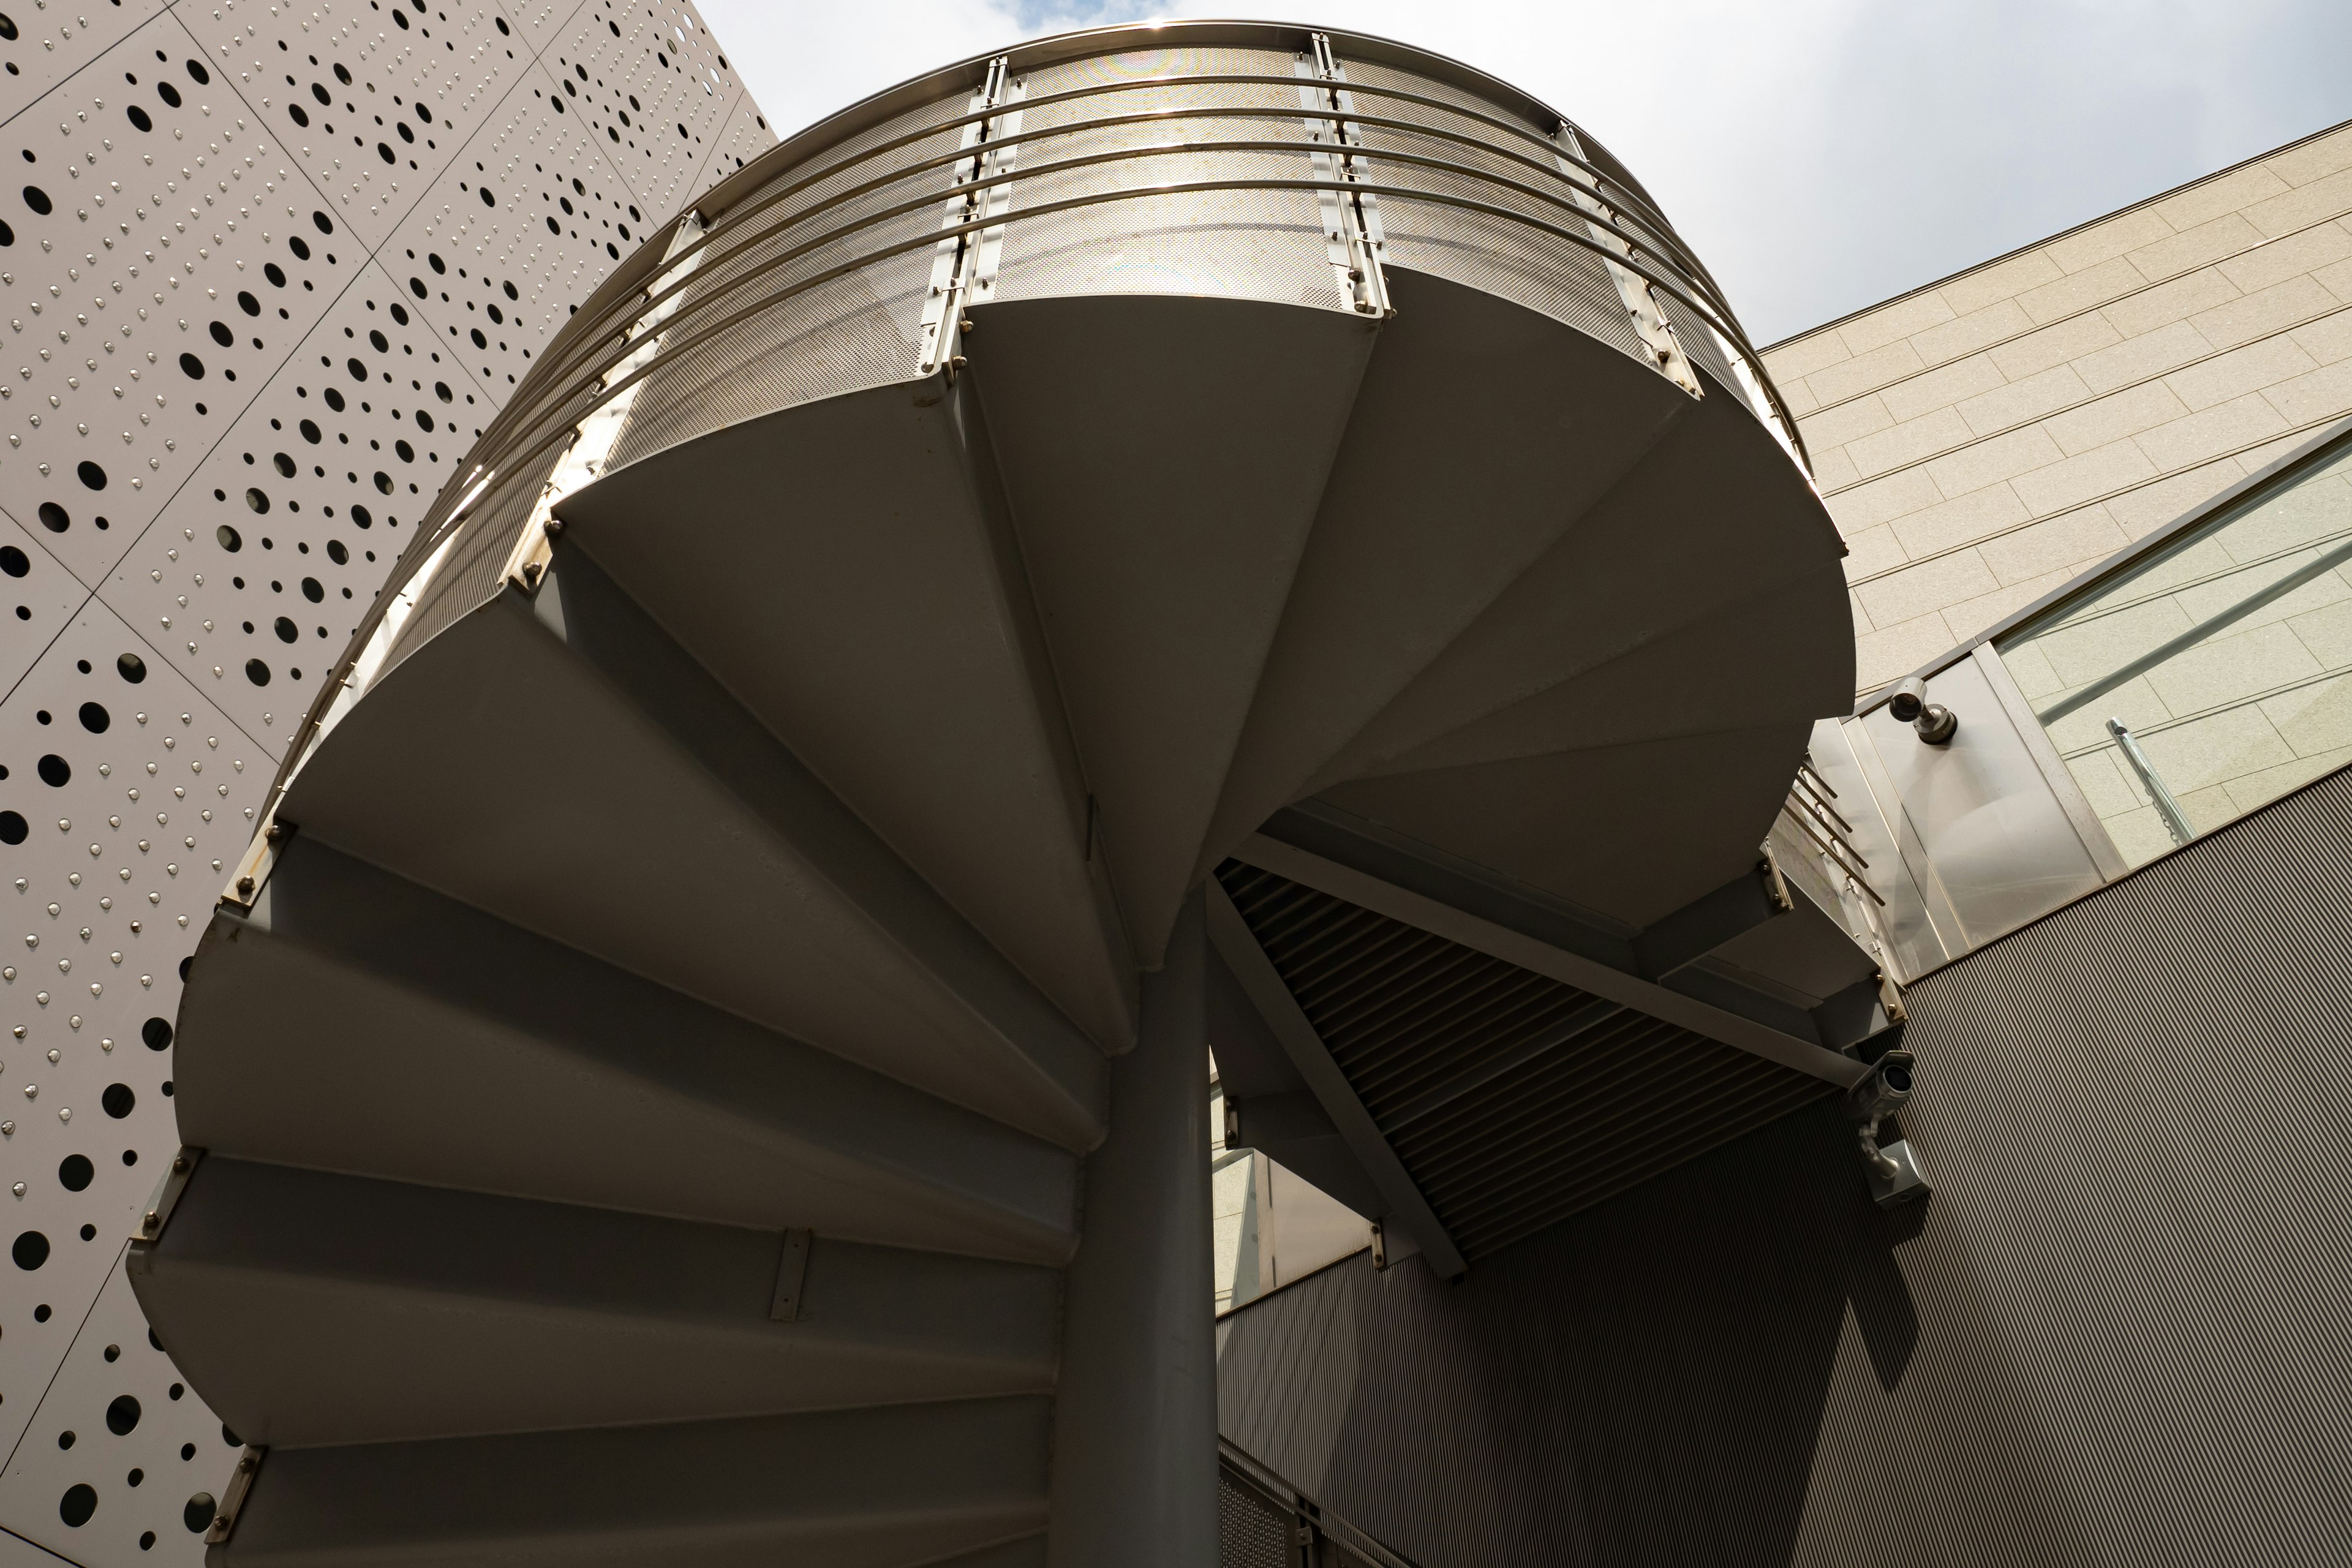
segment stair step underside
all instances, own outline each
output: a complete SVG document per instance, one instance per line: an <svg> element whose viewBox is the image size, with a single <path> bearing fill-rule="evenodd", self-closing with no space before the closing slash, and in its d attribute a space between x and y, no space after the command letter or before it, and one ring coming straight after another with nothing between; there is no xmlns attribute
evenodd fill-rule
<svg viewBox="0 0 2352 1568"><path fill-rule="evenodd" d="M1087 798L971 380L919 404L900 383L788 408L634 462L561 504L567 549L583 549L845 802L1107 1050L1123 1050L1134 1037L1135 966L1114 908L1103 857L1088 854Z"/></svg>
<svg viewBox="0 0 2352 1568"><path fill-rule="evenodd" d="M692 1563L699 1568L1029 1568L1042 1561L1050 1407L1044 1397L1024 1396L948 1404L518 1436L300 1449L270 1454L237 1521L228 1555L243 1568L426 1568L458 1563L635 1568L644 1564Z"/></svg>
<svg viewBox="0 0 2352 1568"><path fill-rule="evenodd" d="M572 555L551 566L533 599L509 589L408 657L342 720L293 780L278 815L305 834L509 921L1075 1151L1102 1137L1106 1065L1101 1052L589 562Z"/></svg>
<svg viewBox="0 0 2352 1568"><path fill-rule="evenodd" d="M284 846L249 917L225 907L193 965L181 1012L178 1119L189 1144L241 1158L775 1230L800 1227L875 1242L1045 1264L1066 1263L1077 1243L1078 1161L1066 1151L618 969L298 836Z"/></svg>
<svg viewBox="0 0 2352 1568"><path fill-rule="evenodd" d="M786 1239L779 1234L305 1171L211 1156L200 1161L162 1239L134 1247L129 1273L143 1306L172 1329L171 1352L246 1440L278 1449L693 1420L1052 1392L1062 1281L1058 1270L861 1244L819 1235L794 1256L795 1318L774 1318Z"/></svg>

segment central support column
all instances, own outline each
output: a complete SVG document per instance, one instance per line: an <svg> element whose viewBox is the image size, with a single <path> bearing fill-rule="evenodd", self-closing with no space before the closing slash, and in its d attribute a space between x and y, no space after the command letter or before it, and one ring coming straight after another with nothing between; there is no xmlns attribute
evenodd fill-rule
<svg viewBox="0 0 2352 1568"><path fill-rule="evenodd" d="M1052 1478L1048 1568L1212 1568L1217 1560L1217 1443L1204 984L1205 932L1202 893L1195 889L1179 916L1161 971L1144 976L1139 1044L1112 1066L1109 1136L1086 1163L1083 1243L1068 1273Z"/></svg>

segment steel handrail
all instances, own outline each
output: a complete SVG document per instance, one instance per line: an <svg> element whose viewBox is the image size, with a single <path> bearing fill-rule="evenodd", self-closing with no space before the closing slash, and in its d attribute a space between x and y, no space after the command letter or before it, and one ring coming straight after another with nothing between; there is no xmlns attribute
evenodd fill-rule
<svg viewBox="0 0 2352 1568"><path fill-rule="evenodd" d="M1360 152L1344 144L1274 140L1174 141L1116 149L975 176L876 210L712 284L712 271L726 266L728 258L714 258L699 271L681 271L673 282L607 307L604 326L592 325L551 374L564 375L588 361L599 346L617 346L612 333L685 290L698 286L709 289L688 311L740 290L754 279L868 226L1019 183L1100 164L1190 153ZM962 149L859 186L848 188L744 237L730 254L739 253L913 173L972 159L975 149ZM1635 241L1595 215L1551 195L1474 167L1423 154L1382 152L1365 155L1378 160L1460 174L1521 194L1617 232L1632 247ZM692 243L670 259L672 267L699 247ZM1725 313L1711 292L1707 303L1710 313ZM1011 139L986 148L1013 144Z"/></svg>
<svg viewBox="0 0 2352 1568"><path fill-rule="evenodd" d="M1844 834L1851 834L1853 826L1822 795L1819 776L1812 774L1809 765L1801 764L1796 782L1792 788L1792 794L1801 794L1813 810L1822 815Z"/></svg>
<svg viewBox="0 0 2352 1568"><path fill-rule="evenodd" d="M1614 182L1592 162L1519 123L1447 100L1399 89L1311 78L1246 73L1206 73L1103 83L1011 101L941 121L859 151L730 210L681 257L725 233L735 212L750 216L871 158L959 128L1064 102L1174 85L1260 85L1344 90L1433 108L1485 125L1542 148L1586 171L1595 182L1590 193L1614 208L1632 207L1642 225L1669 237L1683 264L1720 295L1720 287L1700 261L1683 247L1670 222L1644 199L1625 189L1613 195L1601 186ZM1297 110L1265 110L1270 116L1286 118L1371 121L1355 113L1301 105ZM1064 134L1102 121L1077 121L1045 133ZM1228 117L1243 117L1258 111L1256 106L1234 106ZM1437 129L1402 120L1395 124L1409 131L1429 132ZM964 156L979 156L992 142L960 149ZM1573 123L1561 116L1560 128L1574 131ZM1202 107L1203 117L1213 117L1213 108Z"/></svg>
<svg viewBox="0 0 2352 1568"><path fill-rule="evenodd" d="M1097 193L948 225L825 268L709 323L609 385L591 385L644 345L625 339L593 375L569 380L531 400L532 412L519 412L520 399L496 416L477 448L502 434L541 421L593 390L607 401L751 318L778 304L882 260L985 230L1119 201L1237 190L1280 190L1369 195L1393 200L1418 201L1491 216L1545 234L1624 268L1666 293L1738 348L1793 443L1799 443L1795 426L1754 351L1680 286L1641 258L1627 258L1589 234L1593 216L1561 198L1476 169L1460 172L1570 213L1587 232L1580 234L1512 208L1445 193L1349 180L1255 178L1163 183ZM427 514L429 529L414 539L401 560L415 562L386 583L354 633L353 640L314 700L274 782L267 810L273 811L320 728L325 712L356 665L355 650L363 648L398 593L457 528L500 497L546 453L576 429L577 418L555 424L520 454L509 450L466 496L462 513L453 500L445 514L440 498ZM755 278L886 219L945 203L961 189L983 190L1050 171L1042 166L989 176L871 215L762 262L759 268L728 280L724 292L708 298L729 298ZM1148 150L1120 150L1120 154L1147 156L1215 150L1220 143L1188 142ZM630 319L642 319L654 302L641 292L626 298ZM1272 143L1282 150L1315 150L1315 143ZM543 363L534 381L558 374ZM445 499L459 492L454 482L441 492ZM1095 155L1087 163L1110 162L1110 155ZM467 479L484 474L478 463Z"/></svg>
<svg viewBox="0 0 2352 1568"><path fill-rule="evenodd" d="M1671 249L1695 288L1703 283L1710 311L1722 319L1708 321L1747 361L1798 453L1805 452L1800 434L1755 350L1711 273L1681 243L1665 218L1637 195L1612 196L1600 186L1610 179L1595 163L1518 123L1465 105L1399 89L1348 82L1320 83L1320 79L1254 73L1205 73L1097 84L972 110L890 139L838 160L730 211L670 259L674 264L746 226L752 216L865 161L959 127L984 123L1010 113L1126 91L1177 85L1256 85L1292 88L1323 86L1424 106L1485 125L1543 149L1552 159L1567 161L1588 172L1597 184L1588 188L1570 179L1566 183L1619 208L1630 201L1645 229L1655 220L1655 233L1646 242L1600 216L1579 211L1587 223L1602 223L1630 246L1666 244L1661 237L1672 237ZM605 308L603 321L587 324L555 374L573 369L602 338L688 285L682 281L643 302L619 299ZM1299 119L1343 121L1369 118L1327 107L1301 105L1295 113ZM1293 118L1292 110L1234 106L1229 117ZM942 161L950 163L985 155L989 143L961 147ZM742 239L738 248L804 220L805 213ZM1040 129L1039 136L1076 133L1101 121ZM1449 133L1402 120L1397 126L1410 132ZM1182 112L1213 119L1217 106L1193 106ZM1465 138L1466 142L1500 154L1507 150ZM1476 178L1488 178L1487 172L1465 167L1459 171ZM868 183L868 188L891 183L894 176ZM1573 130L1572 122L1559 117L1561 128ZM1366 156L1388 155L1365 148Z"/></svg>
<svg viewBox="0 0 2352 1568"><path fill-rule="evenodd" d="M1351 181L1248 178L1168 183L1096 193L949 225L822 269L698 330L602 391L614 396L755 314L836 279L901 254L929 247L957 237L1117 201L1234 190L1292 190L1372 195L1391 200L1418 200L1493 216L1548 234L1633 271L1694 311L1703 322L1716 325L1710 313L1668 278L1590 237L1508 207L1449 194ZM935 195L918 203L900 204L807 241L730 280L712 299L730 297L754 279L887 218L929 207L944 198ZM561 390L541 395L540 405L568 405L592 377L583 377ZM571 426L565 425L515 462L525 467ZM593 374L602 376L635 351L615 353ZM1794 424L1774 396L1774 405L1793 440ZM1543 200L1544 193L1511 186ZM668 332L685 323L673 321ZM1187 143L1183 151L1205 145Z"/></svg>
<svg viewBox="0 0 2352 1568"><path fill-rule="evenodd" d="M1568 214L1588 232L1577 233L1509 209L1444 193L1355 181L1261 180L1208 181L1134 187L1031 207L928 231L920 238L874 251L762 300L763 306L881 260L965 234L1101 201L1219 189L1298 189L1370 195L1396 200L1419 200L1496 216L1549 233L1637 274L1693 310L1703 322L1738 348L1796 451L1811 466L1793 417L1784 406L1759 358L1715 310L1684 290L1685 279L1662 275L1643 257L1623 255L1589 237L1593 216L1553 194L1493 174L1423 155L1382 153L1378 156L1467 176ZM1223 141L1168 143L1118 149L979 177L888 205L806 240L727 279L687 310L689 317L716 300L738 294L756 280L876 225L1022 181L1104 163L1224 150L1287 152L1313 144ZM607 335L590 335L568 362L541 374L566 374L590 360L600 347L610 353L597 375L634 351ZM697 281L709 282L708 268L625 304L626 318L634 321ZM570 402L569 384L541 394L510 421L503 409L484 439L553 403ZM663 353L669 360L703 340L698 333L689 343Z"/></svg>
<svg viewBox="0 0 2352 1568"><path fill-rule="evenodd" d="M730 249L733 254L809 222L813 217L927 170L974 162L995 149L1098 129L1189 118L1262 118L1284 121L1318 117L1305 110L1184 108L1098 120L1029 132L936 155L828 195L821 201L742 236ZM1212 141L1174 143L1089 155L1094 162L1186 152L1258 151L1340 153L1440 170L1522 192L1615 233L1633 252L1662 247L1656 240L1625 230L1604 214L1596 214L1486 170L1423 154L1360 147L1347 142ZM705 269L681 271L673 282L642 297L616 300L604 308L600 320L587 324L551 374L568 374L629 322L690 287L710 284L711 271L725 265L725 258L713 258ZM1001 171L934 190L929 196L866 215L869 222L879 222L927 205L1084 164L1089 159L1068 159L1044 165ZM1557 168L1464 135L1402 121L1335 113L1326 118L1392 125L1410 132L1454 141L1536 169L1605 204L1607 194L1577 182ZM1736 330L1737 320L1713 281L1678 243L1668 247L1675 254L1667 258L1692 289L1705 297L1708 312ZM724 235L732 237L749 222L732 222L732 214L668 259L674 267ZM713 294L738 287L756 272L731 277ZM801 183L801 189L820 182L820 176Z"/></svg>
<svg viewBox="0 0 2352 1568"><path fill-rule="evenodd" d="M1793 786L1787 799L1799 806L1826 833L1835 838L1855 863L1865 868L1869 866L1868 860L1853 848L1846 837L1824 812L1821 803Z"/></svg>
<svg viewBox="0 0 2352 1568"><path fill-rule="evenodd" d="M1858 860L1859 855L1839 842L1837 847L1832 847L1833 835L1828 840L1816 831L1811 822L1784 801L1782 811L1817 847L1869 897L1878 907L1885 908L1887 902L1872 886L1866 878L1838 852L1843 847Z"/></svg>
<svg viewBox="0 0 2352 1568"><path fill-rule="evenodd" d="M1444 193L1348 181L1253 178L1169 183L1094 193L945 226L828 267L704 326L617 382L600 389L607 397L615 395L761 310L882 260L986 229L1122 200L1229 190L1292 190L1361 194L1402 200L1421 200L1495 216L1546 233L1636 272L1713 324L1706 309L1636 259L1629 261L1599 241L1510 208ZM943 202L946 194L936 193L918 202L901 204L814 238L729 281L726 291L731 295L757 278L875 224ZM472 510L478 510L572 426L565 423L520 456L509 457L488 489L474 499ZM567 407L589 387L585 375L541 395L538 404ZM635 350L632 348L610 359L594 373L599 378ZM1190 151L1216 144L1183 143L1176 151ZM1005 182L1000 179L969 186L980 190ZM1513 186L1542 200L1548 194ZM641 303L631 308L640 317L647 307ZM1582 222L1580 210L1561 205ZM485 442L499 432L485 431ZM685 323L672 321L669 331Z"/></svg>

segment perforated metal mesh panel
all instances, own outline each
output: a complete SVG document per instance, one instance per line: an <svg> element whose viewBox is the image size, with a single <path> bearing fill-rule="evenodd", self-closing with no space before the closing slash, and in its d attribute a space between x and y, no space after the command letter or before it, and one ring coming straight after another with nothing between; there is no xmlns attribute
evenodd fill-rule
<svg viewBox="0 0 2352 1568"><path fill-rule="evenodd" d="M643 210L596 146L596 139L579 113L556 107L562 95L551 76L537 67L529 69L444 176L409 210L379 256L387 271L408 284L411 302L439 328L452 355L500 398L516 384L578 303L604 279L644 226Z"/></svg>
<svg viewBox="0 0 2352 1568"><path fill-rule="evenodd" d="M1325 256L1320 206L1312 192L1241 189L1153 196L1108 203L1014 224L1007 230L995 300L1137 291L1223 295L1346 309ZM1178 84L1102 94L1020 111L1022 135L1164 108L1230 106L1286 111L1282 116L1185 119L1086 130L1023 142L1018 164L1032 167L1108 153L1238 141L1296 143L1300 152L1171 152L1023 179L1016 211L1112 191L1184 182L1259 179L1302 181L1315 177L1298 87L1284 84ZM1234 47L1180 47L1098 57L1030 72L1023 84L1032 100L1094 86L1166 76L1227 74L1292 78L1296 57L1283 51Z"/></svg>
<svg viewBox="0 0 2352 1568"><path fill-rule="evenodd" d="M722 55L691 12L677 6L616 4L614 0L589 0L573 19L569 40L551 48L548 67L575 99L573 108L605 142L604 152L629 187L650 210L675 212L695 187L695 178L709 161L733 105Z"/></svg>
<svg viewBox="0 0 2352 1568"><path fill-rule="evenodd" d="M785 176L756 213L747 211L713 238L679 309L681 336L701 331L713 321L749 309L752 313L709 342L668 357L646 381L637 401L646 413L632 419L613 452L615 466L758 414L914 374L935 247L919 242L940 228L964 129L950 123L967 113L967 100L959 95L920 106L824 151ZM898 247L911 247L827 279L846 263Z"/></svg>
<svg viewBox="0 0 2352 1568"><path fill-rule="evenodd" d="M11 9L12 28L0 37L0 121L10 118L165 9L165 0L131 0L71 8L59 5L37 8L21 2Z"/></svg>
<svg viewBox="0 0 2352 1568"><path fill-rule="evenodd" d="M1647 360L1603 261L1589 250L1507 219L1391 195L1380 201L1389 264L1429 273L1506 297ZM1391 68L1350 62L1346 69L1350 83L1414 94L1462 106L1464 114L1364 93L1358 105L1367 114L1419 120L1452 135L1443 138L1375 125L1363 128L1374 184L1398 186L1481 202L1576 232L1580 221L1562 205L1514 191L1501 182L1568 195L1558 176L1520 160L1547 158L1541 148L1486 121L1510 118L1503 109L1450 86ZM1449 161L1494 177L1490 179L1378 158L1381 150ZM1553 128L1514 121L1535 137L1548 137Z"/></svg>
<svg viewBox="0 0 2352 1568"><path fill-rule="evenodd" d="M755 104L746 97L738 100L703 170L698 189L707 190L736 172L777 142L775 133Z"/></svg>
<svg viewBox="0 0 2352 1568"><path fill-rule="evenodd" d="M450 357L385 274L370 263L230 426L159 525L150 528L106 579L109 601L275 760L452 464L471 444L489 409L487 395Z"/></svg>
<svg viewBox="0 0 2352 1568"><path fill-rule="evenodd" d="M281 6L188 6L173 13L205 46L205 56L257 110L338 218L373 249L503 101L529 67L530 54L488 0L443 0L430 14L417 15L398 5L389 12L348 1L298 12Z"/></svg>
<svg viewBox="0 0 2352 1568"><path fill-rule="evenodd" d="M497 7L484 0L334 0L299 10L226 1L209 7L7 5L16 33L0 37L0 149L22 173L0 196L0 902L12 912L0 958L0 1173L12 1261L0 1268L0 1526L81 1563L195 1563L204 1552L193 1497L218 1498L237 1448L149 1336L119 1267L123 1245L178 1142L170 1089L182 967L251 830L284 744L459 458L579 302L684 201L772 138L698 17L684 5ZM557 89L554 55L590 66L585 98Z"/></svg>

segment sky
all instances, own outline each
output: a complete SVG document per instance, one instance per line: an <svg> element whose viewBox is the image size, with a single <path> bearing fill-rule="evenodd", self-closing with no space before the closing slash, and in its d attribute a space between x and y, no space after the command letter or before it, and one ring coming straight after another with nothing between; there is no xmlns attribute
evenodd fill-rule
<svg viewBox="0 0 2352 1568"><path fill-rule="evenodd" d="M1221 3L1139 5L1125 0L698 0L699 9L774 127L784 135L908 77L1035 35L1160 16L1260 16L1386 36L1469 62L1546 100L1623 158L1724 286L1754 342L1775 342L2352 117L2352 0L1319 0L1294 10L1255 12Z"/></svg>

